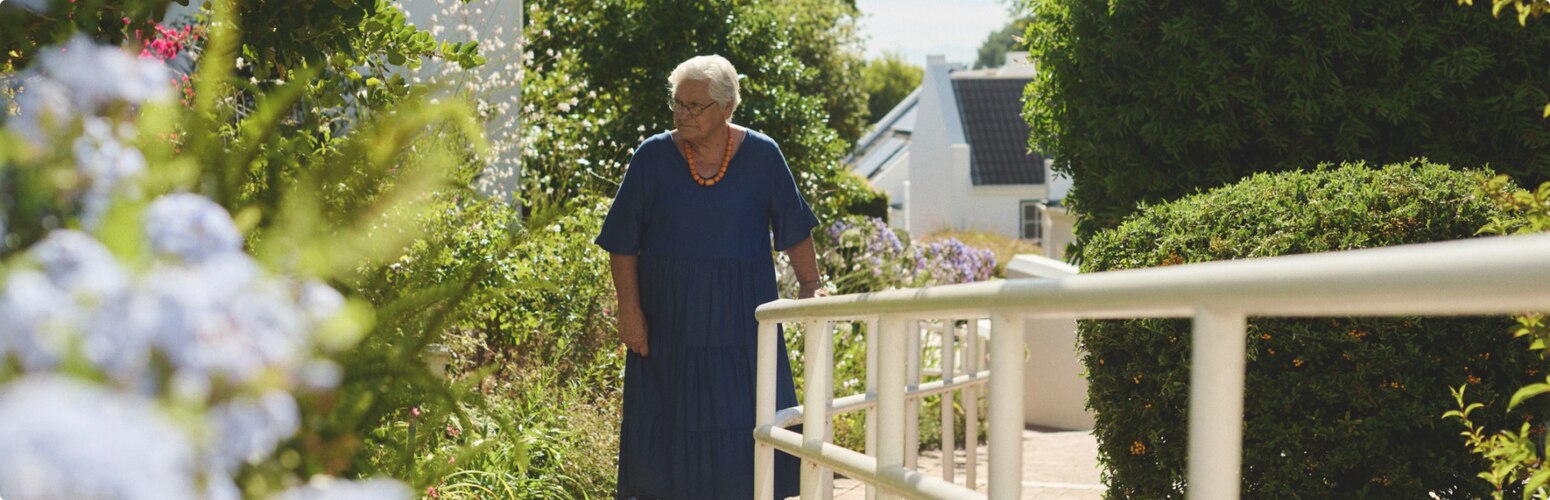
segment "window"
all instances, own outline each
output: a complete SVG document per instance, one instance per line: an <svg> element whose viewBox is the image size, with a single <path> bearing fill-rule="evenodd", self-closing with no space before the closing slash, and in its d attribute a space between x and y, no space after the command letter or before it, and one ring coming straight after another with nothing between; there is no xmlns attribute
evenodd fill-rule
<svg viewBox="0 0 1550 500"><path fill-rule="evenodd" d="M1020 220L1021 238L1039 243L1042 239L1042 217L1045 206L1043 200L1024 200L1020 202Z"/></svg>

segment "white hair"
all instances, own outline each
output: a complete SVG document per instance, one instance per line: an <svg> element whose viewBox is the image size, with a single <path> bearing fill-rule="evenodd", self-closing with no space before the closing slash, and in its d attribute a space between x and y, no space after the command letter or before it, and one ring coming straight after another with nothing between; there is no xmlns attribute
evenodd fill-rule
<svg viewBox="0 0 1550 500"><path fill-rule="evenodd" d="M740 102L739 76L730 61L719 55L709 55L690 58L677 66L668 77L670 93L676 94L676 89L682 82L691 80L708 82L711 97L729 111L734 111Z"/></svg>

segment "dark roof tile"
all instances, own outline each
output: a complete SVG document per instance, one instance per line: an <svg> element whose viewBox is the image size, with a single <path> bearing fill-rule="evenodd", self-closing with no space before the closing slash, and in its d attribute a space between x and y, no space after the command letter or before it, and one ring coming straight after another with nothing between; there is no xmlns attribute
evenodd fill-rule
<svg viewBox="0 0 1550 500"><path fill-rule="evenodd" d="M978 79L964 78L952 80L954 90L967 141L971 149L971 177L974 185L1003 185L1040 184L1044 182L1043 156L1026 150L1030 128L1021 115L1023 90L1031 80L1019 78L998 78Z"/></svg>

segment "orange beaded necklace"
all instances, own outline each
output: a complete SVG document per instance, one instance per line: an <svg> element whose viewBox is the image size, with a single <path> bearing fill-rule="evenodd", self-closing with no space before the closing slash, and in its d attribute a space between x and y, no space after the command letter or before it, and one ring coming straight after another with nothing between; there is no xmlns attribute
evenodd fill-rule
<svg viewBox="0 0 1550 500"><path fill-rule="evenodd" d="M691 175L698 184L702 186L709 187L714 185L721 181L727 170L731 156L732 138L732 130L730 126L727 127L727 141L723 161L717 174L710 178L702 178L695 169L694 156L692 146L687 139L684 140L685 154Z"/></svg>

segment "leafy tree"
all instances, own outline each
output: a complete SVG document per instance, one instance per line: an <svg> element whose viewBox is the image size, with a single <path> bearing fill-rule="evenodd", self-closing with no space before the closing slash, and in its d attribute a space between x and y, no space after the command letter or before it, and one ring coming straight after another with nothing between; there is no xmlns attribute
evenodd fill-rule
<svg viewBox="0 0 1550 500"><path fill-rule="evenodd" d="M863 86L868 97L868 109L871 121L875 122L879 120L910 93L920 86L923 76L923 69L906 61L901 53L889 51L878 58L867 62L863 70Z"/></svg>
<svg viewBox="0 0 1550 500"><path fill-rule="evenodd" d="M1024 34L1030 21L1026 18L1013 20L1000 30L989 34L978 50L978 56L975 64L975 68L988 68L999 67L1004 64L1006 53L1013 50L1020 42L1019 38Z"/></svg>
<svg viewBox="0 0 1550 500"><path fill-rule="evenodd" d="M534 55L546 59L535 64L533 81L524 84L524 101L542 101L572 115L543 129L529 125L535 158L524 162L524 182L535 196L569 197L578 194L613 195L632 148L643 136L671 128L666 77L678 63L695 55L720 54L728 58L745 77L742 84L743 101L733 119L776 138L808 198L824 219L876 197L860 180L848 174L841 163L850 139L860 135L865 103L860 84L854 25L855 7L835 0L804 0L797 2L715 0L646 2L618 0L565 0L548 3L545 9L532 11L527 33Z"/></svg>
<svg viewBox="0 0 1550 500"><path fill-rule="evenodd" d="M1481 15L1484 5L1470 8L1435 2L1266 3L1167 1L1141 3L1094 0L1038 0L1026 39L1042 71L1026 91L1025 114L1032 128L1031 145L1054 156L1057 170L1070 174L1075 185L1067 201L1084 216L1076 228L1081 243L1101 229L1115 226L1140 203L1154 203L1234 182L1250 173L1292 170L1319 163L1364 160L1374 166L1423 155L1436 162L1458 165L1488 165L1531 185L1550 178L1550 129L1540 115L1546 101L1545 68L1550 67L1550 24L1518 25Z"/></svg>

